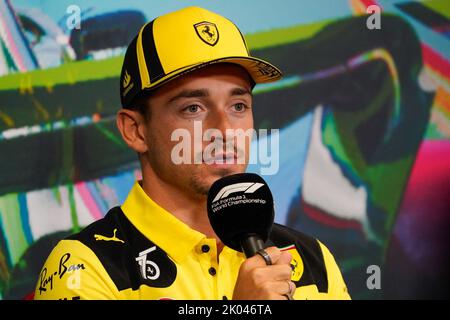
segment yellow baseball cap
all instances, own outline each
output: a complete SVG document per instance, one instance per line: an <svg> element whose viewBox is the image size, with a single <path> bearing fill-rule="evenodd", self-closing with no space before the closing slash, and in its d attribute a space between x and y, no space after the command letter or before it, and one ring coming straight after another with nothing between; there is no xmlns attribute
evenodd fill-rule
<svg viewBox="0 0 450 320"><path fill-rule="evenodd" d="M129 108L133 99L141 92L154 89L171 80L190 71L215 63L225 62L237 64L245 68L256 83L263 83L275 81L282 77L281 71L271 64L263 60L250 56L244 37L234 23L219 15L199 7L190 7L163 15L144 25L128 47L125 55L120 78L120 85L121 103L124 108Z"/></svg>

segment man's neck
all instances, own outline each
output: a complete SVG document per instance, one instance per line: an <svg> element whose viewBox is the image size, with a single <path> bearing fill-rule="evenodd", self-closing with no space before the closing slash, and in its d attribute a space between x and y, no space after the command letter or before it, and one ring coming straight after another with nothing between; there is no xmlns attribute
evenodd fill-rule
<svg viewBox="0 0 450 320"><path fill-rule="evenodd" d="M216 239L218 253L220 253L223 248L223 244L217 236L211 226L207 215L206 200L207 200L206 196L202 197L194 197L182 191L175 187L164 182L159 179L144 179L142 181L142 188L149 197L159 205L178 219L193 229L203 234L208 238L212 238Z"/></svg>

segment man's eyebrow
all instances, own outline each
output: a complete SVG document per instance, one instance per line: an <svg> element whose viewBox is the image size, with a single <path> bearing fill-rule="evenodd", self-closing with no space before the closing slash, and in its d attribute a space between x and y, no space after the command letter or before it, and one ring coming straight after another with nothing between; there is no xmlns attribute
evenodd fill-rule
<svg viewBox="0 0 450 320"><path fill-rule="evenodd" d="M200 89L188 90L183 90L179 93L174 96L175 97L170 98L169 103L173 103L172 102L181 98L190 98L207 97L210 95L208 89L204 88ZM248 95L252 96L252 94L250 90L246 88L242 87L235 87L230 90L230 96L235 96Z"/></svg>
<svg viewBox="0 0 450 320"><path fill-rule="evenodd" d="M246 88L242 87L236 87L231 90L230 95L233 96L247 95L253 96L250 90Z"/></svg>
<svg viewBox="0 0 450 320"><path fill-rule="evenodd" d="M197 89L193 90L184 90L179 93L173 97L169 100L170 103L178 99L183 98L190 98L201 97L205 97L209 96L209 93L207 89Z"/></svg>

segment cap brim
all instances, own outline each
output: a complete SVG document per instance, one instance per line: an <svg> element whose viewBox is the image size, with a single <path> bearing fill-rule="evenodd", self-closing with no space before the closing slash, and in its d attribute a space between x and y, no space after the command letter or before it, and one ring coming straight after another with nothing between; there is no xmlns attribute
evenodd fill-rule
<svg viewBox="0 0 450 320"><path fill-rule="evenodd" d="M152 84L148 87L144 88L144 91L153 90L170 81L181 76L209 65L220 63L231 63L239 65L245 68L255 83L265 83L277 81L282 78L282 72L275 66L261 59L253 57L226 57L218 59L212 60L202 62L173 71Z"/></svg>

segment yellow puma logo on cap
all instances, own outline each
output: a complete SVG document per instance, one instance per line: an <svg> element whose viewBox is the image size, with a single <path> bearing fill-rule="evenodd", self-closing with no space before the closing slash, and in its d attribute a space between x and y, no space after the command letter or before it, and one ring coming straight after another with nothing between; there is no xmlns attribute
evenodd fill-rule
<svg viewBox="0 0 450 320"><path fill-rule="evenodd" d="M102 241L100 240L107 241L113 241L125 243L124 241L116 237L117 228L115 228L113 232L113 236L111 237L106 237L102 235L94 234L95 240L98 241Z"/></svg>

